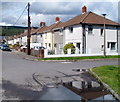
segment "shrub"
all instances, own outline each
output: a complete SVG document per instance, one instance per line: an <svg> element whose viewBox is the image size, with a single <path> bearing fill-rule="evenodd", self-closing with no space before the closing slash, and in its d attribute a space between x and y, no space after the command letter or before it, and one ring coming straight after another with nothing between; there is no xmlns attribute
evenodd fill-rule
<svg viewBox="0 0 120 102"><path fill-rule="evenodd" d="M75 52L75 46L72 44L66 44L63 49L64 53L67 54L67 49L71 49L71 54L74 54Z"/></svg>
<svg viewBox="0 0 120 102"><path fill-rule="evenodd" d="M54 50L48 50L48 55L52 55L56 53L55 52Z"/></svg>

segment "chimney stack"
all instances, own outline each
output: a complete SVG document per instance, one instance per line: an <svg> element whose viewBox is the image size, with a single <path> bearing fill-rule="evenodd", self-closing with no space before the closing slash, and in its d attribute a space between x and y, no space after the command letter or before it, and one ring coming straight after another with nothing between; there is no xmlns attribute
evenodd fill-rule
<svg viewBox="0 0 120 102"><path fill-rule="evenodd" d="M31 28L33 31L34 27L34 26L32 26Z"/></svg>
<svg viewBox="0 0 120 102"><path fill-rule="evenodd" d="M87 12L87 8L88 7L84 6L82 8L82 14L86 13Z"/></svg>
<svg viewBox="0 0 120 102"><path fill-rule="evenodd" d="M45 22L40 22L40 27L41 27L45 26Z"/></svg>
<svg viewBox="0 0 120 102"><path fill-rule="evenodd" d="M55 21L57 24L60 20L60 18L58 17L57 18L56 16Z"/></svg>

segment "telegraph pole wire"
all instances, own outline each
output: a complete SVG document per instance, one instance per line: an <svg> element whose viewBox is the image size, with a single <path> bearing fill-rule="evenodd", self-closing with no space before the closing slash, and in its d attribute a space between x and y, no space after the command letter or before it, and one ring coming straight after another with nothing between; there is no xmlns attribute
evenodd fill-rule
<svg viewBox="0 0 120 102"><path fill-rule="evenodd" d="M19 17L13 25L13 27L16 23L17 25L17 23L20 19L25 11L27 9L28 5L26 5L23 11Z"/></svg>

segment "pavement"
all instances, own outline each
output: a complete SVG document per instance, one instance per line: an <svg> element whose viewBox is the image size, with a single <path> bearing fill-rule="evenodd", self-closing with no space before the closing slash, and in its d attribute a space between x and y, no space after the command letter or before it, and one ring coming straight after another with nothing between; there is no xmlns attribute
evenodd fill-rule
<svg viewBox="0 0 120 102"><path fill-rule="evenodd" d="M41 58L37 57L30 55L25 54L27 53L20 52L16 50L13 49L12 51L16 54L23 58L24 59L30 60L33 61L38 61L36 60Z"/></svg>
<svg viewBox="0 0 120 102"><path fill-rule="evenodd" d="M89 59L75 60L39 60L39 61L50 62L72 62L85 61L100 61L103 60L101 61L108 60L118 60L118 58L107 58L109 59L106 58L104 59ZM38 59L39 59L41 58L30 55L25 54L27 53L20 52L16 50L13 50L14 54L15 53L24 59L32 61L38 61Z"/></svg>

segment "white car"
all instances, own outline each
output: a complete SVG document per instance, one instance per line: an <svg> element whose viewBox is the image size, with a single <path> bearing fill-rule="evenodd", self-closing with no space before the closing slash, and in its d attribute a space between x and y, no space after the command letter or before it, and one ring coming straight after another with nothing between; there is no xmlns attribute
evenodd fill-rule
<svg viewBox="0 0 120 102"><path fill-rule="evenodd" d="M34 50L38 50L45 49L45 47L39 46L34 46L33 48Z"/></svg>

